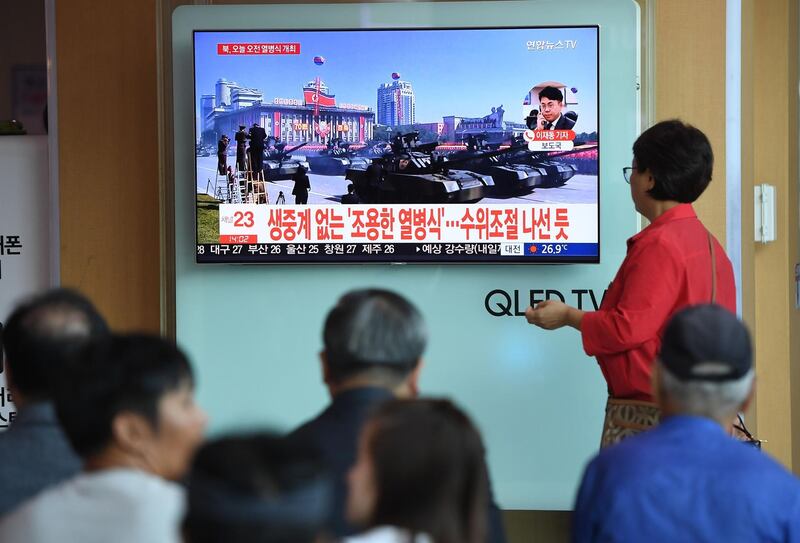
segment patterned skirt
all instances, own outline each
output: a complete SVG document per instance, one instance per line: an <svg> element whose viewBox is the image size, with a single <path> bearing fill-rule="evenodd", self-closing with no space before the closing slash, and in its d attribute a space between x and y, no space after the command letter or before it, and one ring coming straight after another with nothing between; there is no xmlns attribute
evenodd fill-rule
<svg viewBox="0 0 800 543"><path fill-rule="evenodd" d="M606 407L605 418L600 447L604 448L616 444L629 437L650 429L658 424L660 417L660 410L656 403L642 401L617 399L609 397Z"/></svg>

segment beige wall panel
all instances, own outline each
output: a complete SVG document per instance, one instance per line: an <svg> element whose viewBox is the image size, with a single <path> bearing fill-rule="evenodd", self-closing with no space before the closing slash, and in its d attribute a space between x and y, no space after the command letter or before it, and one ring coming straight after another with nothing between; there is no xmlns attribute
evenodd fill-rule
<svg viewBox="0 0 800 543"><path fill-rule="evenodd" d="M793 417L792 391L798 391L797 375L793 375L791 360L799 354L791 348L797 341L797 313L790 298L793 293L793 266L797 256L797 90L797 17L794 0L777 0L770 2L758 2L753 19L753 61L753 109L749 120L753 133L753 176L749 184L768 183L777 187L777 209L778 241L766 245L756 244L754 252L754 289L756 333L756 360L758 377L757 422L759 438L768 440L765 449L789 467L798 468L792 457L797 454L797 417Z"/></svg>
<svg viewBox="0 0 800 543"><path fill-rule="evenodd" d="M800 473L800 309L795 304L795 296L800 296L799 287L795 281L795 266L800 264L800 154L800 127L798 123L798 89L800 82L800 7L797 0L792 0L788 5L786 21L787 29L787 81L788 93L787 116L789 120L788 172L785 201L781 202L785 233L786 265L781 283L784 299L788 301L787 323L789 332L788 358L787 363L790 371L791 391L790 395L792 444L792 467L795 473Z"/></svg>
<svg viewBox="0 0 800 543"><path fill-rule="evenodd" d="M80 288L95 301L115 328L159 330L159 218L156 89L156 14L154 0L111 0L101 3L88 0L73 0L67 3L56 3L56 18L59 138L59 171L61 226L61 275L63 284Z"/></svg>
<svg viewBox="0 0 800 543"><path fill-rule="evenodd" d="M712 183L695 205L701 220L724 245L725 237L726 212L725 169L725 0L663 0L655 2L656 16L656 104L655 109L656 121L677 118L694 125L709 136L715 155L715 163Z"/></svg>

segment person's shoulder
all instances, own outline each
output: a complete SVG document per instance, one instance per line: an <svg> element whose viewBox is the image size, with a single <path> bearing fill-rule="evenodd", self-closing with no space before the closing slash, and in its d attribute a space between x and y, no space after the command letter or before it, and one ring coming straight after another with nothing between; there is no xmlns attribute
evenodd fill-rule
<svg viewBox="0 0 800 543"><path fill-rule="evenodd" d="M41 514L42 508L36 505L33 499L29 501L6 514L0 520L0 541L30 541L29 537L32 526L43 526L47 519L41 518Z"/></svg>
<svg viewBox="0 0 800 543"><path fill-rule="evenodd" d="M628 438L618 444L602 449L590 464L595 470L606 471L618 471L631 474L639 470L648 471L653 452L659 450L660 446L658 436L655 431L651 430Z"/></svg>
<svg viewBox="0 0 800 543"><path fill-rule="evenodd" d="M184 489L177 484L148 473L131 470L119 470L118 472L108 474L108 480L103 483L109 488L109 500L114 502L114 508L125 511L128 522L127 526L136 536L128 537L128 541L165 541L165 537L172 534L185 512L186 498Z"/></svg>
<svg viewBox="0 0 800 543"><path fill-rule="evenodd" d="M303 423L288 434L288 437L293 440L297 440L303 442L307 442L316 445L319 440L323 439L322 435L325 431L327 426L326 421L326 413L330 410L327 408L312 418Z"/></svg>
<svg viewBox="0 0 800 543"><path fill-rule="evenodd" d="M119 469L111 469L80 475L69 481L75 493L113 500L121 506L128 507L133 511L148 507L151 504L158 507L171 507L181 504L184 498L184 491L179 485L155 475L139 470L124 468Z"/></svg>
<svg viewBox="0 0 800 543"><path fill-rule="evenodd" d="M13 444L19 439L20 429L16 428L10 428L0 433L0 459L1 459L9 455L8 454L13 452ZM0 462L0 470L2 470L2 462Z"/></svg>
<svg viewBox="0 0 800 543"><path fill-rule="evenodd" d="M177 484L157 477L152 477L147 482L143 481L140 486L142 493L136 498L136 507L143 522L147 523L154 518L161 518L168 521L180 518L184 514L186 496L183 488Z"/></svg>
<svg viewBox="0 0 800 543"><path fill-rule="evenodd" d="M652 225L638 236L629 254L644 254L651 257L666 261L679 261L684 258L682 248L686 240L675 232L668 228L661 227L651 228Z"/></svg>
<svg viewBox="0 0 800 543"><path fill-rule="evenodd" d="M558 129L562 129L566 130L571 129L575 126L577 118L576 117L568 116L563 114L557 123L556 128Z"/></svg>
<svg viewBox="0 0 800 543"><path fill-rule="evenodd" d="M741 466L742 472L747 474L755 480L768 480L772 482L785 484L797 491L800 497L800 479L798 479L781 464L767 453L748 444L730 438L730 443L726 446L735 460L735 464Z"/></svg>
<svg viewBox="0 0 800 543"><path fill-rule="evenodd" d="M63 506L69 501L67 497L73 484L73 478L62 482L42 491L18 505L3 517L0 523L0 541L13 540L6 537L12 533L24 533L29 526L42 526L56 519L60 516Z"/></svg>
<svg viewBox="0 0 800 543"><path fill-rule="evenodd" d="M731 439L727 449L730 456L726 464L730 466L729 470L736 481L736 485L732 492L741 494L742 499L747 499L755 503L768 504L777 512L791 510L800 514L800 481L781 464L766 453L747 444Z"/></svg>
<svg viewBox="0 0 800 543"><path fill-rule="evenodd" d="M4 490L0 496L0 515L42 491L67 480L78 474L81 468L81 462L72 449L60 429L34 425L30 428L17 427L14 432L8 432L0 436L0 487Z"/></svg>

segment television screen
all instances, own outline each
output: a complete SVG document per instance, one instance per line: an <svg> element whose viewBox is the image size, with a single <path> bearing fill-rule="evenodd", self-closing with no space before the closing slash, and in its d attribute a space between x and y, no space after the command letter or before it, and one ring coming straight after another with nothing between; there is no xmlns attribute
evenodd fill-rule
<svg viewBox="0 0 800 543"><path fill-rule="evenodd" d="M599 262L598 26L579 27L245 31L195 31L194 38L197 262Z"/></svg>

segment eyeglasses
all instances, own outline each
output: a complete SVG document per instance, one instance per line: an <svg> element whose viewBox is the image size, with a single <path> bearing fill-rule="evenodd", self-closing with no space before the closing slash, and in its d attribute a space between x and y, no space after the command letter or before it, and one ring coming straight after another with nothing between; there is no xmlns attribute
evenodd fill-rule
<svg viewBox="0 0 800 543"><path fill-rule="evenodd" d="M626 182L626 183L630 184L631 182L631 178L633 170L633 167L624 167L623 169L622 167L623 176Z"/></svg>
<svg viewBox="0 0 800 543"><path fill-rule="evenodd" d="M765 441L764 440L760 440L753 436L746 427L743 419L741 414L737 414L739 424L734 424L733 428L742 433L744 438L742 441L747 444L753 446L758 449L761 449L762 445Z"/></svg>

